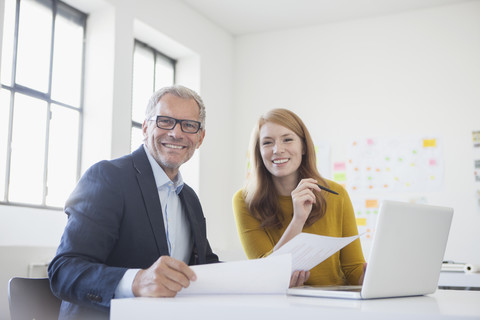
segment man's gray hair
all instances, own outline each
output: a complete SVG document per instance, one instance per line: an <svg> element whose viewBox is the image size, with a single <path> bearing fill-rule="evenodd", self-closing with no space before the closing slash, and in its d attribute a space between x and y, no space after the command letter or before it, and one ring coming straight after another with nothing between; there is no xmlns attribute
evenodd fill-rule
<svg viewBox="0 0 480 320"><path fill-rule="evenodd" d="M194 99L199 107L199 119L203 130L205 126L206 113L205 106L200 96L194 91L186 87L179 85L171 85L173 86L164 87L156 91L151 97L148 103L145 114L147 120L151 118L151 117L155 115L155 108L158 103L162 97L166 94L171 94L183 99Z"/></svg>

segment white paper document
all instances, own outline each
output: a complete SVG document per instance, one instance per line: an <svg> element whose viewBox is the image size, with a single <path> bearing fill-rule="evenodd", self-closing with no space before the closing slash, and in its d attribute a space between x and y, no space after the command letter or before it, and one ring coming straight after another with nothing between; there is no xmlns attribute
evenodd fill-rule
<svg viewBox="0 0 480 320"><path fill-rule="evenodd" d="M269 257L291 253L292 257L292 272L299 270L309 270L325 260L333 254L360 237L359 235L348 237L331 237L305 233L300 233L280 248L270 255Z"/></svg>
<svg viewBox="0 0 480 320"><path fill-rule="evenodd" d="M197 277L196 281L191 282L189 287L181 290L177 295L202 294L285 294L289 286L292 262L290 254L276 256L259 259L229 262L191 266Z"/></svg>

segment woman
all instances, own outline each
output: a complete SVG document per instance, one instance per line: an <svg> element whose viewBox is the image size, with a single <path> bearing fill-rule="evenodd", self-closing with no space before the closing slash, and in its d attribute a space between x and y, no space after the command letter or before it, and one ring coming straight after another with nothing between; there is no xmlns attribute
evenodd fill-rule
<svg viewBox="0 0 480 320"><path fill-rule="evenodd" d="M233 206L238 232L244 249L249 259L265 257L282 246L301 232L336 237L346 237L358 234L353 208L346 190L337 183L322 178L316 168L316 158L314 145L311 137L302 120L294 113L285 109L273 109L260 118L252 134L250 150L251 160L251 168L246 186L233 196ZM289 286L308 285L329 285L362 284L365 263L359 239L355 241L309 271L294 271ZM322 190L319 185L338 193L339 195Z"/></svg>

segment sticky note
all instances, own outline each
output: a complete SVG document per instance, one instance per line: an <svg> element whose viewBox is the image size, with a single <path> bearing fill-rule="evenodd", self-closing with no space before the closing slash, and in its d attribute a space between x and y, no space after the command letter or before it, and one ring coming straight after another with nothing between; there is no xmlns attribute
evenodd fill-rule
<svg viewBox="0 0 480 320"><path fill-rule="evenodd" d="M346 166L345 162L335 162L334 165L334 170L337 171L344 171L346 170Z"/></svg>
<svg viewBox="0 0 480 320"><path fill-rule="evenodd" d="M334 177L333 177L335 181L339 182L340 181L346 181L346 173L342 172L336 172L338 173L334 173Z"/></svg>
<svg viewBox="0 0 480 320"><path fill-rule="evenodd" d="M365 201L365 207L368 208L378 208L378 200L376 199L368 199L366 200Z"/></svg>
<svg viewBox="0 0 480 320"><path fill-rule="evenodd" d="M431 147L436 147L436 139L424 139L423 142L423 146L424 148Z"/></svg>
<svg viewBox="0 0 480 320"><path fill-rule="evenodd" d="M356 218L357 227L358 226L366 226L367 224L367 219L365 218Z"/></svg>

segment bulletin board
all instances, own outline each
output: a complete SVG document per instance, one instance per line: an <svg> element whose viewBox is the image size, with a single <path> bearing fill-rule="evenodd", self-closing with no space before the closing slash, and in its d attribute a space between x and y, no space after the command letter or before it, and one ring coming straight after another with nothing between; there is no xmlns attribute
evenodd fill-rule
<svg viewBox="0 0 480 320"><path fill-rule="evenodd" d="M441 140L437 137L416 137L412 138L372 138L353 140L349 146L346 167L346 176L348 180L347 188L350 193L359 191L386 192L400 192L437 191L441 189L443 182L443 164Z"/></svg>
<svg viewBox="0 0 480 320"><path fill-rule="evenodd" d="M359 233L366 233L361 239L365 255L369 254L380 205L384 197L392 198L392 194L440 191L443 185L443 163L442 142L439 136L417 136L413 137L380 138L376 137L353 139L349 142L347 150L347 159L342 162L334 162L333 167L333 179L344 186L350 195L354 209Z"/></svg>

